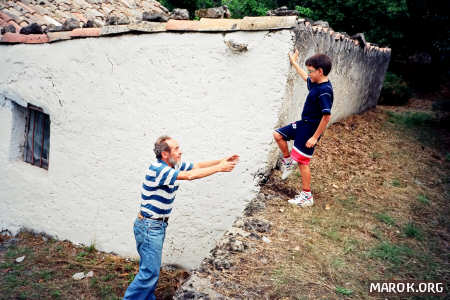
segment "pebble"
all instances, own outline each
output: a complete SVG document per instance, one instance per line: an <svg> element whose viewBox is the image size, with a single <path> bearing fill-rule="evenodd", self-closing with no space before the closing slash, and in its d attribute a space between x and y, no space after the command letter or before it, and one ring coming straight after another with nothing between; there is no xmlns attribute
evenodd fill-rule
<svg viewBox="0 0 450 300"><path fill-rule="evenodd" d="M263 242L267 243L271 243L271 240L264 236L263 235L262 240Z"/></svg>
<svg viewBox="0 0 450 300"><path fill-rule="evenodd" d="M25 258L25 256L21 256L21 257L16 258L16 262L18 263L22 262Z"/></svg>
<svg viewBox="0 0 450 300"><path fill-rule="evenodd" d="M85 278L85 276L84 272L78 272L80 273L76 273L71 277L75 280L80 280L84 278Z"/></svg>

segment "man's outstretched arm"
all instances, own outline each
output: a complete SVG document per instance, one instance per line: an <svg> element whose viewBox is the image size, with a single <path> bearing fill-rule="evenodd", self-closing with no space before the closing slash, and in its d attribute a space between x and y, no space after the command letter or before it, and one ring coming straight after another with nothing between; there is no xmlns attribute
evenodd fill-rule
<svg viewBox="0 0 450 300"><path fill-rule="evenodd" d="M200 162L194 164L193 169L204 168L205 168L217 165L218 164L225 159L221 159L219 160L215 160ZM225 160L231 161L235 161L237 162L239 158L239 156L235 154L229 157L226 157Z"/></svg>
<svg viewBox="0 0 450 300"><path fill-rule="evenodd" d="M233 170L238 160L238 155L234 160L230 160L230 158L226 158L211 166L206 167L202 167L188 171L180 171L177 177L177 180L193 180L209 176L218 172L229 172ZM217 162L217 161L206 162L206 163Z"/></svg>

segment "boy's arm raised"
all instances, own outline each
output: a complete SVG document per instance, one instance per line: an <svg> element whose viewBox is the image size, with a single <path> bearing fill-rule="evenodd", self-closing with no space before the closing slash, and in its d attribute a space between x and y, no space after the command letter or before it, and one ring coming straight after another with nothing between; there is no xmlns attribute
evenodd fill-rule
<svg viewBox="0 0 450 300"><path fill-rule="evenodd" d="M301 68L300 67L297 62L299 53L297 49L296 49L294 53L295 54L289 53L289 58L291 65L295 68L297 72L304 81L306 81L308 77L307 73Z"/></svg>

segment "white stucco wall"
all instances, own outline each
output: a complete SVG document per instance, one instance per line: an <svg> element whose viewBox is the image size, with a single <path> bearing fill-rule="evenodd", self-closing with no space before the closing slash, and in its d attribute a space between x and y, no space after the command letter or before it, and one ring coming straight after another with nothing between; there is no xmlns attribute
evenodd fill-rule
<svg viewBox="0 0 450 300"><path fill-rule="evenodd" d="M192 162L220 158L237 152L242 160L233 173L221 173L205 179L181 184L168 228L164 252L164 262L181 264L190 267L196 266L258 191L254 175L266 168L269 151L275 147L272 141L272 129L277 125L282 105L286 103L286 82L290 67L286 54L293 46L293 33L288 30L273 32L239 32L227 34L185 33L163 33L147 35L127 35L107 38L83 39L52 44L0 46L0 174L0 227L15 231L22 227L46 232L59 238L88 245L93 242L98 249L136 257L132 226L139 204L140 188L146 167L154 158L152 150L155 139L162 134L169 134L178 140L184 152L183 159ZM49 170L45 170L22 162L17 136L23 129L14 128L14 108L10 100L25 106L29 103L43 108L51 119ZM234 53L223 42L229 38L248 43L248 52Z"/></svg>

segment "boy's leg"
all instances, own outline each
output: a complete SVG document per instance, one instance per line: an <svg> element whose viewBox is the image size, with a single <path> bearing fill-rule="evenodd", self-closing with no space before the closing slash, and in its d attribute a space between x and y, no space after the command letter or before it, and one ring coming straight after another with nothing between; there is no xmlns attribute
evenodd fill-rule
<svg viewBox="0 0 450 300"><path fill-rule="evenodd" d="M290 155L287 142L283 137L282 135L275 131L273 134L275 140L278 146L282 153L284 158L286 158L290 157Z"/></svg>
<svg viewBox="0 0 450 300"><path fill-rule="evenodd" d="M313 197L311 193L311 174L309 166L310 161L314 151L314 147L312 148L306 148L306 142L311 136L315 128L308 123L300 121L297 126L298 128L293 147L291 154L291 157L298 163L300 171L302 182L302 189L301 193L294 198L289 200L289 203L298 205L302 207L311 206L313 205Z"/></svg>
<svg viewBox="0 0 450 300"><path fill-rule="evenodd" d="M282 153L283 157L281 161L281 168L282 172L281 179L283 180L287 178L292 172L295 168L296 162L292 160L287 142L287 141L291 140L295 137L296 129L296 123L291 123L291 124L280 128L275 130L273 134L275 140Z"/></svg>
<svg viewBox="0 0 450 300"><path fill-rule="evenodd" d="M299 164L300 174L301 172L302 186L302 190L308 192L310 192L311 188L310 189L311 179L311 174L309 165L301 164Z"/></svg>

